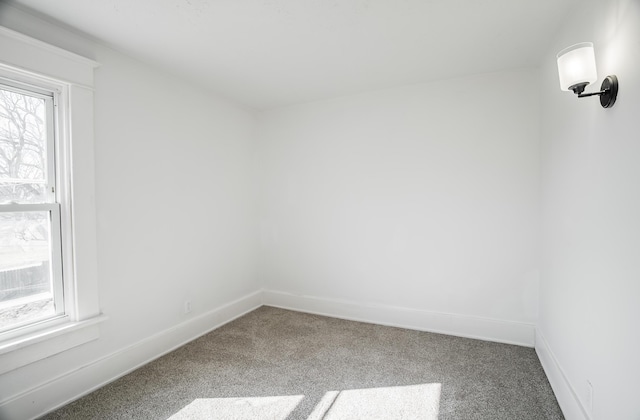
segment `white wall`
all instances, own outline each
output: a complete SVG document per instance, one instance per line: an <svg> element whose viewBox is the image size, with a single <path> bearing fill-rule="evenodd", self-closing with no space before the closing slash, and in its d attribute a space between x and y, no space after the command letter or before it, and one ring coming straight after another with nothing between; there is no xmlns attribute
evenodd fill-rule
<svg viewBox="0 0 640 420"><path fill-rule="evenodd" d="M570 19L551 47L542 67L541 89L543 113L542 137L544 253L541 279L540 316L536 345L568 419L579 419L592 412L592 419L640 419L640 359L637 352L640 347L640 174L640 139L638 127L640 110L640 2L631 0L590 1ZM565 47L581 41L593 41L596 52L599 82L586 90L596 91L605 75L616 74L620 81L620 91L614 108L602 109L597 98L576 99L572 93L560 92L555 64L555 53ZM593 385L593 410L590 409L587 380Z"/></svg>
<svg viewBox="0 0 640 420"><path fill-rule="evenodd" d="M358 305L377 305L534 324L537 318L539 203L539 108L536 71L525 70L461 78L311 103L264 112L259 119L259 194L261 242L259 273L267 290L330 300L348 301Z"/></svg>
<svg viewBox="0 0 640 420"><path fill-rule="evenodd" d="M114 335L114 340L125 342L182 321L183 300L191 300L196 314L258 289L253 261L255 222L252 169L252 119L247 113L215 100L212 96L153 73L149 69L105 49L97 59L104 64L96 73L96 174L98 233L98 250L101 278L107 283L100 291L103 311L116 323L145 318L145 322L129 324L128 328Z"/></svg>
<svg viewBox="0 0 640 420"><path fill-rule="evenodd" d="M253 165L253 115L236 106L102 46L94 44L8 7L3 7L0 24L51 43L88 55L102 64L95 74L95 131L96 191L100 308L109 319L101 325L101 339L0 376L0 417L11 415L18 400L27 400L35 408L19 411L18 419L63 402L65 387L72 388L68 379L76 374L75 384L85 379L83 392L105 378L99 375L94 378L80 378L79 368L89 366L107 356L126 351L117 369L129 369L126 358L131 346L180 326L222 306L259 290L255 264L255 235L257 231ZM193 302L193 313L183 314L183 303L187 298ZM123 373L110 367L100 374L112 376ZM203 329L192 328L189 332L197 334L215 326L211 324ZM166 349L154 342L156 354ZM168 339L164 346L174 345L177 341ZM46 388L48 393L40 394L38 386Z"/></svg>

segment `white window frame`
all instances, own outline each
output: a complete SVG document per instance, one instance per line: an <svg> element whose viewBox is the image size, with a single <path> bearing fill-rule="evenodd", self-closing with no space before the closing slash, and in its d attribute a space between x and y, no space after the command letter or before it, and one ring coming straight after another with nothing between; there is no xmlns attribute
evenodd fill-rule
<svg viewBox="0 0 640 420"><path fill-rule="evenodd" d="M107 319L100 314L98 295L97 258L96 248L95 179L93 147L93 73L98 63L0 26L0 78L12 80L17 84L40 87L46 91L54 92L57 145L55 160L57 167L56 188L61 230L61 247L64 282L65 314L57 318L0 338L0 374L13 370L99 338L99 323Z"/></svg>
<svg viewBox="0 0 640 420"><path fill-rule="evenodd" d="M58 124L58 99L59 88L46 88L36 80L32 81L38 85L29 85L4 77L2 69L0 69L0 88L19 94L44 100L45 106L47 136L45 169L47 182L45 186L45 194L47 201L43 203L0 204L0 212L16 213L21 212L48 212L50 220L49 243L50 247L51 279L51 291L53 295L55 313L47 318L21 322L0 331L0 342L13 338L18 337L62 323L67 312L64 297L65 296L63 274L62 246L61 205L58 198L65 187L64 183L57 182L61 175L58 171L57 161L60 154L58 148L59 141Z"/></svg>

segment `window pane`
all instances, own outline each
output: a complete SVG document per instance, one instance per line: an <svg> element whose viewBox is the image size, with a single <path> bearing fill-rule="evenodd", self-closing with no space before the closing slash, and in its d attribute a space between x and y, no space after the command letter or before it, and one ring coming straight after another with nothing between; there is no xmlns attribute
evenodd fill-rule
<svg viewBox="0 0 640 420"><path fill-rule="evenodd" d="M53 316L55 312L52 287L50 237L50 216L48 211L39 211L35 212L0 212L0 330L25 322Z"/></svg>
<svg viewBox="0 0 640 420"><path fill-rule="evenodd" d="M12 202L23 203L37 203L47 201L47 169L46 165L47 147L46 107L44 99L18 93L0 88L0 203Z"/></svg>

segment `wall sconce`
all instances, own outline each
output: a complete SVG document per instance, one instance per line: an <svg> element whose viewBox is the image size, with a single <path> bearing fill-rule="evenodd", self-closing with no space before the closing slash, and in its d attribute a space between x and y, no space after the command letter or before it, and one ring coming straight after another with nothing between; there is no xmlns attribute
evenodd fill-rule
<svg viewBox="0 0 640 420"><path fill-rule="evenodd" d="M618 78L614 75L610 75L605 78L602 84L600 92L583 93L586 86L596 81L597 77L593 44L589 42L584 42L566 48L558 53L557 57L557 61L561 90L567 91L571 90L580 97L599 96L601 105L605 108L609 108L613 106L616 100L618 89Z"/></svg>

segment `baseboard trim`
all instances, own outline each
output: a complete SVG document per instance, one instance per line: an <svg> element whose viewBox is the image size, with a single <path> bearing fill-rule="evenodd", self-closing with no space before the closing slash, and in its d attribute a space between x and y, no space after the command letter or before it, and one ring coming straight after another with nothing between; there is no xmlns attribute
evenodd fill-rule
<svg viewBox="0 0 640 420"><path fill-rule="evenodd" d="M262 306L262 291L257 291L146 338L85 365L79 366L60 376L51 379L31 389L0 402L0 417L13 418L33 419L67 404L123 376L205 334L210 332L235 319Z"/></svg>
<svg viewBox="0 0 640 420"><path fill-rule="evenodd" d="M562 369L560 364L551 349L542 332L537 327L535 337L535 350L564 415L567 420L592 420L578 397L574 388Z"/></svg>
<svg viewBox="0 0 640 420"><path fill-rule="evenodd" d="M303 296L279 291L265 290L263 300L265 305L303 312L350 320L431 332L529 347L534 347L535 324L531 324L471 316L427 311L415 309L332 299L309 296Z"/></svg>

